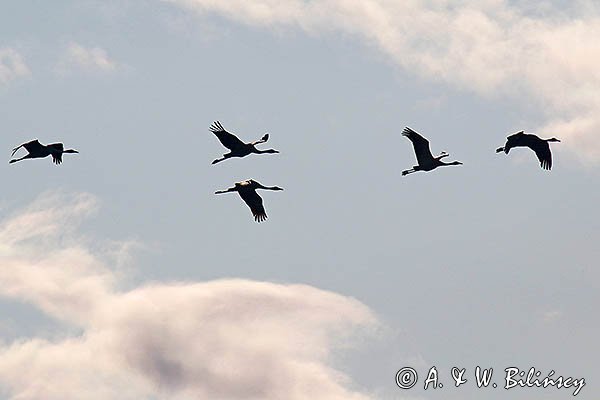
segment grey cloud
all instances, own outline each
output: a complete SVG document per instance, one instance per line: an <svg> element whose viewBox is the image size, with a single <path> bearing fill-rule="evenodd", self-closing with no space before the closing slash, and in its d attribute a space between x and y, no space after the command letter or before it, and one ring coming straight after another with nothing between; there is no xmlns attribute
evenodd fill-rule
<svg viewBox="0 0 600 400"><path fill-rule="evenodd" d="M62 339L53 340L41 337L0 345L0 385L12 399L137 399L141 398L174 399L369 399L368 395L353 390L346 376L331 366L332 349L349 345L357 328L368 329L377 327L377 319L367 307L350 298L304 285L287 285L236 279L228 279L199 283L156 283L125 291L118 291L119 273L108 267L111 257L93 253L76 235L75 224L96 208L96 201L90 196L46 195L34 205L0 224L0 295L27 302L63 322L65 329ZM82 332L72 336L73 328Z"/></svg>
<svg viewBox="0 0 600 400"><path fill-rule="evenodd" d="M74 70L79 70L91 72L102 72L104 73L116 71L119 66L117 62L110 57L105 49L98 47L87 47L75 42L71 42L67 47L62 57L57 66L57 71L62 74L66 74Z"/></svg>
<svg viewBox="0 0 600 400"><path fill-rule="evenodd" d="M0 47L0 85L8 83L18 78L30 75L30 71L21 54L16 50L10 47Z"/></svg>
<svg viewBox="0 0 600 400"><path fill-rule="evenodd" d="M217 13L245 24L274 27L297 27L312 33L336 31L357 35L389 56L396 64L422 78L439 81L488 97L508 96L518 103L533 102L545 117L545 123L524 128L537 131L541 135L560 136L565 139L564 147L577 151L583 160L600 161L600 94L596 88L600 87L600 48L596 43L600 33L600 11L595 3L584 1L571 1L566 10L547 6L542 13L533 13L516 3L499 0L468 2L457 0L420 1L354 0L266 0L217 2L210 0L162 0L201 13Z"/></svg>

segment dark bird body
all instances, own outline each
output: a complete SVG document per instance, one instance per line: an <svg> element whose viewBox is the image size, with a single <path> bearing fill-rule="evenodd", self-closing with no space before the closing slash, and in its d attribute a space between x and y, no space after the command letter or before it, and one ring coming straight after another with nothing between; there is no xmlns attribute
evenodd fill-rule
<svg viewBox="0 0 600 400"><path fill-rule="evenodd" d="M527 147L534 151L540 163L541 168L548 170L552 169L552 154L550 149L549 142L559 142L561 141L555 138L546 139L542 139L533 134L526 134L523 130L507 137L507 143L502 147L495 149L497 153L504 151L507 155L512 147Z"/></svg>
<svg viewBox="0 0 600 400"><path fill-rule="evenodd" d="M62 155L65 153L78 153L78 151L72 149L64 150L64 147L62 143L57 143L46 145L41 144L37 139L23 144L13 149L11 156L13 156L22 147L27 150L28 154L18 159L13 159L8 162L13 163L26 159L43 158L51 155L54 163L58 165L62 163Z"/></svg>
<svg viewBox="0 0 600 400"><path fill-rule="evenodd" d="M247 143L242 142L241 140L231 133L225 130L219 121L215 121L208 129L215 134L219 140L230 152L223 155L223 157L219 159L215 159L211 164L215 164L231 157L244 157L253 153L257 154L274 153L279 153L279 151L272 149L264 150L260 150L255 147L255 145L267 142L269 138L269 134L265 134L261 139L253 142Z"/></svg>
<svg viewBox="0 0 600 400"><path fill-rule="evenodd" d="M283 189L276 186L266 187L251 179L239 182L236 182L234 187L219 191L216 191L215 194L219 194L231 192L238 192L243 201L248 205L256 221L261 222L267 219L265 208L264 208L262 199L256 192L257 189L272 190L278 191Z"/></svg>
<svg viewBox="0 0 600 400"><path fill-rule="evenodd" d="M402 175L405 175L419 171L430 171L440 166L461 165L463 163L456 161L447 163L440 160L443 158L449 156L449 154L445 152L440 153L438 157L433 157L430 148L429 141L415 131L408 127L403 130L402 135L408 138L412 142L418 165L412 167L412 169L402 171Z"/></svg>

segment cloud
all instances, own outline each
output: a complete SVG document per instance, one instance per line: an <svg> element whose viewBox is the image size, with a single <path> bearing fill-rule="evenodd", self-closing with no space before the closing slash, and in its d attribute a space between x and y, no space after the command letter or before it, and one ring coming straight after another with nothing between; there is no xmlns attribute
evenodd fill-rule
<svg viewBox="0 0 600 400"><path fill-rule="evenodd" d="M126 290L119 289L123 284L122 274L107 266L118 256L94 253L77 232L77 224L97 208L96 200L88 195L70 195L46 194L22 212L0 223L0 295L30 304L60 322L60 331L51 338L44 337L24 338L0 345L0 386L7 398L23 400L86 399L285 399L368 400L369 396L353 390L347 377L331 366L332 350L349 345L355 329L375 327L378 323L370 310L356 300L304 285L289 285L234 279L195 283L153 283Z"/></svg>
<svg viewBox="0 0 600 400"><path fill-rule="evenodd" d="M360 37L390 57L396 64L422 78L443 82L488 98L507 96L515 101L515 107L533 103L546 120L541 125L522 127L526 129L534 128L542 136L560 136L565 140L563 144L580 153L585 160L600 161L600 46L596 43L600 33L600 9L595 2L584 0L574 1L554 7L550 1L535 9L525 8L528 3L502 0L484 0L476 2L461 0L411 0L401 1L379 0L231 0L226 2L210 0L161 0L202 13L212 12L248 25L299 28L311 33L340 32Z"/></svg>
<svg viewBox="0 0 600 400"><path fill-rule="evenodd" d="M551 310L543 313L542 317L543 321L547 323L554 322L562 318L563 314L563 312L559 310Z"/></svg>
<svg viewBox="0 0 600 400"><path fill-rule="evenodd" d="M66 73L72 70L82 70L90 72L112 72L116 70L118 66L118 64L108 56L107 51L99 47L85 47L72 41L68 46L62 58L57 67L58 71L62 73Z"/></svg>
<svg viewBox="0 0 600 400"><path fill-rule="evenodd" d="M23 58L17 51L9 47L0 47L0 85L6 84L20 77L30 76L30 71Z"/></svg>

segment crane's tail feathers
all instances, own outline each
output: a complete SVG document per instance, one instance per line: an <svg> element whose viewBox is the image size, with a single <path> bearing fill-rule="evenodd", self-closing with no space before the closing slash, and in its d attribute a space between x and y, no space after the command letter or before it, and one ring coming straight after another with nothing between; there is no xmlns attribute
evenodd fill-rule
<svg viewBox="0 0 600 400"><path fill-rule="evenodd" d="M267 142L269 138L269 134L265 134L262 138L250 143L253 145L261 144Z"/></svg>

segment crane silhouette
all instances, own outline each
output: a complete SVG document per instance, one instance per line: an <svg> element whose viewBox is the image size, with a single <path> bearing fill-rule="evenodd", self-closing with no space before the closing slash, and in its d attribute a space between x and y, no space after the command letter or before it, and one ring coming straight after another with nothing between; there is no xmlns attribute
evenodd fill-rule
<svg viewBox="0 0 600 400"><path fill-rule="evenodd" d="M449 156L449 154L445 152L441 152L439 156L433 157L430 148L429 141L415 131L408 127L405 127L402 133L402 135L408 138L412 142L418 165L412 167L412 169L402 171L402 176L419 171L430 171L441 166L462 165L462 162L456 161L447 163L440 160L443 158Z"/></svg>
<svg viewBox="0 0 600 400"><path fill-rule="evenodd" d="M229 188L225 190L216 191L215 194L221 194L231 192L238 192L243 201L248 205L256 221L261 222L267 219L265 208L264 209L262 198L257 194L256 190L259 189L279 191L284 189L276 186L266 187L256 181L251 179L239 182L236 182L234 187Z"/></svg>
<svg viewBox="0 0 600 400"><path fill-rule="evenodd" d="M559 142L561 141L555 138L546 139L542 139L533 134L526 134L522 130L507 137L507 141L505 145L496 149L497 154L503 151L508 154L511 148L518 147L527 147L535 152L540 163L542 169L550 170L552 167L552 154L550 149L549 142Z"/></svg>
<svg viewBox="0 0 600 400"><path fill-rule="evenodd" d="M25 159L44 158L51 155L54 163L58 165L62 163L62 155L65 153L80 153L76 150L71 149L65 150L62 143L55 143L47 145L42 145L37 139L32 141L22 144L12 150L11 158L22 147L27 150L28 154L20 158L10 160L9 163L14 163Z"/></svg>
<svg viewBox="0 0 600 400"><path fill-rule="evenodd" d="M261 139L253 142L247 143L242 142L241 140L231 133L225 130L219 121L215 121L208 129L215 134L219 140L230 152L223 155L223 157L219 159L215 159L212 163L212 165L232 157L244 157L253 153L257 154L274 153L279 153L279 151L273 149L261 150L257 149L255 145L267 142L269 138L269 133L265 134Z"/></svg>

